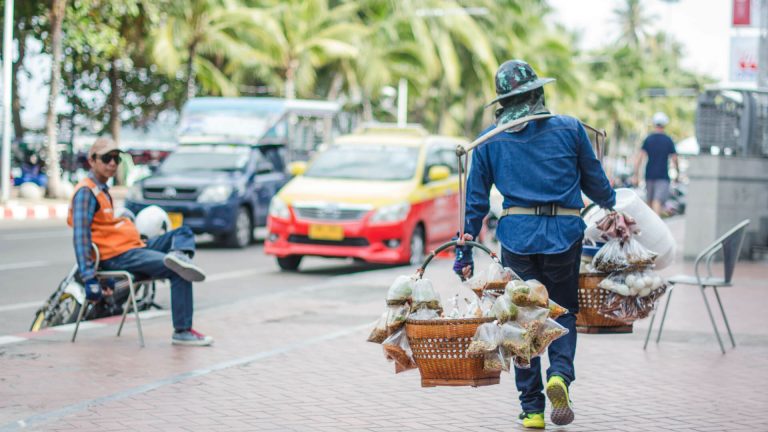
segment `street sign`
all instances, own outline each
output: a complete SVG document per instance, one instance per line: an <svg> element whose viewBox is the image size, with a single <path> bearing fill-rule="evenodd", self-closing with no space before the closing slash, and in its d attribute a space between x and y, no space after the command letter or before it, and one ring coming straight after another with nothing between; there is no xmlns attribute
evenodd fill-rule
<svg viewBox="0 0 768 432"><path fill-rule="evenodd" d="M760 27L760 18L761 0L733 0L732 27Z"/></svg>
<svg viewBox="0 0 768 432"><path fill-rule="evenodd" d="M758 49L759 41L758 36L731 36L729 71L729 80L734 83L738 82L745 83L757 83L758 67Z"/></svg>

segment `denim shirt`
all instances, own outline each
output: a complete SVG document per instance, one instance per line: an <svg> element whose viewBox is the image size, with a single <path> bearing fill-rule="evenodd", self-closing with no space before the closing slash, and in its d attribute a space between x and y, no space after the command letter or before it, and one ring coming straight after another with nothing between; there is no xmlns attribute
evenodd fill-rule
<svg viewBox="0 0 768 432"><path fill-rule="evenodd" d="M98 210L99 206L96 198L92 191L87 187L81 187L74 196L72 201L73 213L73 242L76 259L81 277L85 282L95 277L96 270L91 255L92 250L91 227L95 214ZM108 192L108 186L96 179L92 172L88 175L104 193L106 193L111 202L111 197Z"/></svg>
<svg viewBox="0 0 768 432"><path fill-rule="evenodd" d="M489 210L489 192L494 183L503 197L503 207L531 207L553 204L566 208L579 209L584 206L581 192L603 208L615 206L615 194L595 154L585 130L578 119L559 115L550 118L531 122L519 132L503 132L474 149L467 184L466 231L476 237ZM496 234L503 247L516 254L554 254L566 251L581 238L586 227L581 218L573 216L556 216L510 215L500 219ZM492 126L482 132L481 136L492 130Z"/></svg>

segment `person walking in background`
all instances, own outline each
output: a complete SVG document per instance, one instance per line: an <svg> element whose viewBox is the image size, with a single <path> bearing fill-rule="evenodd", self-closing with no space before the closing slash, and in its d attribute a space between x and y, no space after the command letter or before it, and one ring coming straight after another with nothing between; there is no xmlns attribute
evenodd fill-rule
<svg viewBox="0 0 768 432"><path fill-rule="evenodd" d="M670 185L669 166L668 162L671 156L675 169L676 175L679 176L679 166L677 154L674 142L665 132L665 128L669 121L667 115L662 112L656 112L653 117L654 131L646 137L636 161L635 166L633 184L639 184L639 175L643 162L647 159L645 171L646 202L659 215L663 214L664 205L670 194Z"/></svg>
<svg viewBox="0 0 768 432"><path fill-rule="evenodd" d="M537 279L547 287L551 299L570 311L556 320L568 330L568 334L552 342L548 349L549 365L546 388L542 382L540 357L533 358L528 369L515 368L515 381L522 409L519 419L526 428L544 428L545 392L552 405L551 421L557 425L569 424L575 419L569 396L569 387L575 379L574 361L577 337L575 314L578 310L578 283L583 234L585 226L579 214L583 206L582 191L603 209L615 206L615 194L579 120L567 116L557 115L522 124L492 137L474 150L467 182L465 232L464 240L477 238L489 209L489 193L494 183L502 195L504 211L497 227L497 235L502 247L502 265L509 267L525 280ZM496 123L502 124L535 114L547 114L542 86L554 80L550 78L539 78L529 64L521 60L510 60L501 65L496 75L496 98L490 104L498 102L502 107L496 111ZM457 245L453 270L463 278L470 278L474 267L471 246ZM481 136L492 130L495 125L483 131Z"/></svg>

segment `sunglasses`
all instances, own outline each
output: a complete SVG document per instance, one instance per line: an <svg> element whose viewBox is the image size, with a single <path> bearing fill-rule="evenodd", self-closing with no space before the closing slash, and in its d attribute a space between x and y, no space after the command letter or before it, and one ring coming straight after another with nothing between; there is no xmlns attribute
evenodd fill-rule
<svg viewBox="0 0 768 432"><path fill-rule="evenodd" d="M116 164L120 164L121 160L119 154L103 154L105 155L100 155L99 158L104 164L108 164L112 161L115 161Z"/></svg>

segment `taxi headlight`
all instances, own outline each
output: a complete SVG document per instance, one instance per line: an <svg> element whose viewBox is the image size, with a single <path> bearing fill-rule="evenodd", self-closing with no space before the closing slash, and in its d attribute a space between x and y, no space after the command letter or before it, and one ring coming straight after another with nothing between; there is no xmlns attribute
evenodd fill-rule
<svg viewBox="0 0 768 432"><path fill-rule="evenodd" d="M402 202L392 205L385 206L377 209L371 218L371 222L375 223L390 222L396 222L404 220L408 215L410 211L410 204L407 202Z"/></svg>
<svg viewBox="0 0 768 432"><path fill-rule="evenodd" d="M197 197L197 202L202 203L218 203L227 201L232 194L233 188L231 185L212 185L204 188L201 194Z"/></svg>
<svg viewBox="0 0 768 432"><path fill-rule="evenodd" d="M274 196L271 200L269 208L269 215L272 217L282 219L289 219L291 214L287 205L283 200L276 196Z"/></svg>

